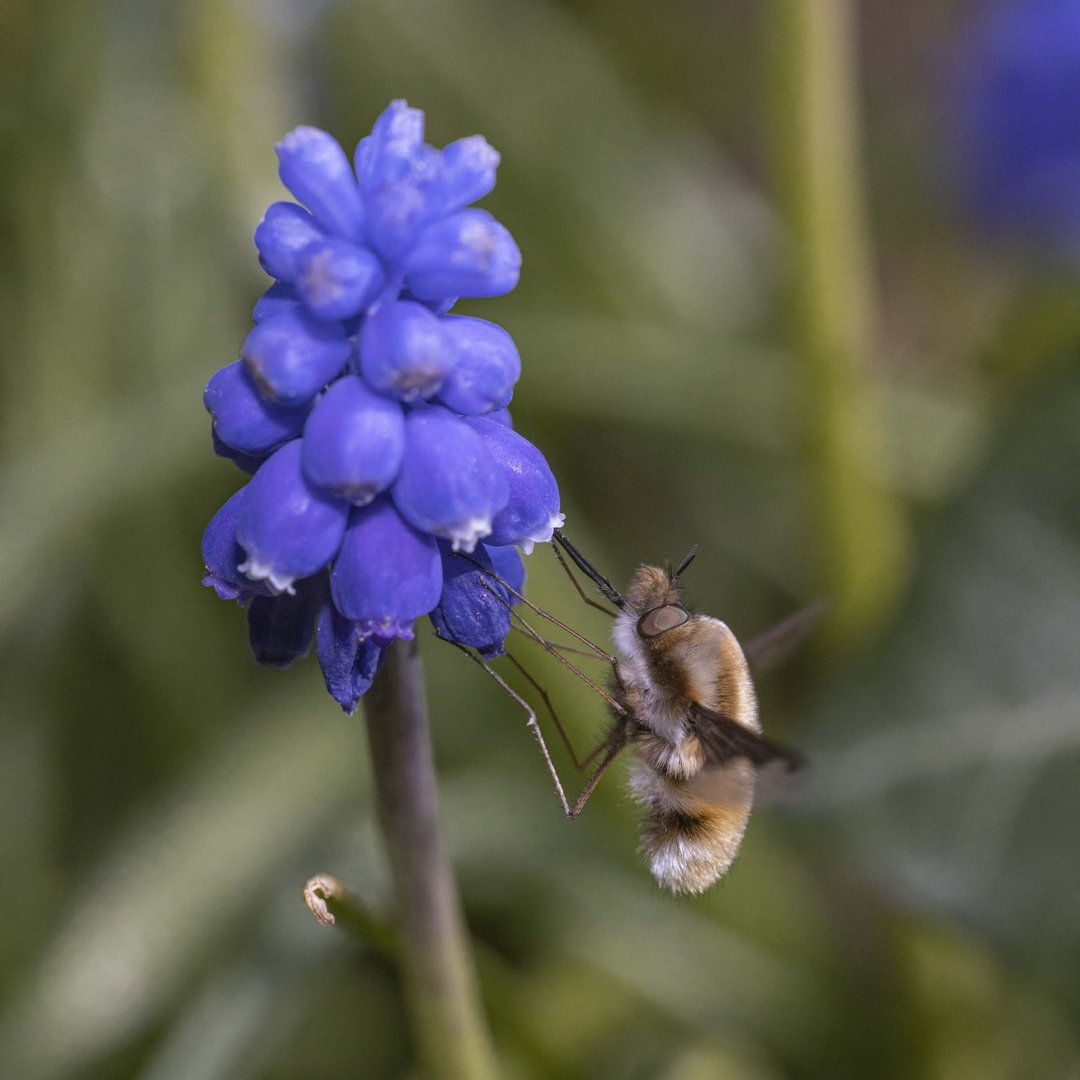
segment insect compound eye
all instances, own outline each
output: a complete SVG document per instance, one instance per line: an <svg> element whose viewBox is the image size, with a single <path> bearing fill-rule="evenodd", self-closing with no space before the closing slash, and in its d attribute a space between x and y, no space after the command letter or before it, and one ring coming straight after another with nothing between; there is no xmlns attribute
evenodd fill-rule
<svg viewBox="0 0 1080 1080"><path fill-rule="evenodd" d="M637 623L637 631L640 636L647 639L657 637L670 630L686 622L690 616L686 609L679 605L666 605L649 610L643 614Z"/></svg>

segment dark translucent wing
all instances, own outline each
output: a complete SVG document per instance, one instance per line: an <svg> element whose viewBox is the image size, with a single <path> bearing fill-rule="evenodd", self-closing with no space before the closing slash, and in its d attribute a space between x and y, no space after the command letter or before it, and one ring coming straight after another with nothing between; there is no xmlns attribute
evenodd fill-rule
<svg viewBox="0 0 1080 1080"><path fill-rule="evenodd" d="M745 657L754 675L760 675L778 666L801 644L827 610L827 605L820 601L798 611L742 646Z"/></svg>
<svg viewBox="0 0 1080 1080"><path fill-rule="evenodd" d="M789 772L801 767L805 762L800 755L743 726L728 716L699 705L693 705L691 709L691 722L695 733L699 739L709 764L722 765L740 757L745 758L760 769L774 763L785 766Z"/></svg>

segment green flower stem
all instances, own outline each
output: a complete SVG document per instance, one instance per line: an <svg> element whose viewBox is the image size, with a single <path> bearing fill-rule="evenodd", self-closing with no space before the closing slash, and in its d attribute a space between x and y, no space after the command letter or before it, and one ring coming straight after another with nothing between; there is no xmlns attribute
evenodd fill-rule
<svg viewBox="0 0 1080 1080"><path fill-rule="evenodd" d="M775 188L791 241L793 336L805 369L806 434L813 471L824 576L831 595L834 633L849 642L881 621L905 581L909 542L907 518L887 482L886 446L870 347L873 318L872 273L859 162L855 46L855 5L848 0L772 0L766 41L770 78L769 122L772 140Z"/></svg>
<svg viewBox="0 0 1080 1080"><path fill-rule="evenodd" d="M415 642L397 641L389 650L382 670L364 700L380 827L388 853L394 882L402 980L419 1056L429 1077L441 1080L489 1080L497 1075L492 1046L480 1005L473 962L450 864L439 834L436 809L436 788L421 664Z"/></svg>

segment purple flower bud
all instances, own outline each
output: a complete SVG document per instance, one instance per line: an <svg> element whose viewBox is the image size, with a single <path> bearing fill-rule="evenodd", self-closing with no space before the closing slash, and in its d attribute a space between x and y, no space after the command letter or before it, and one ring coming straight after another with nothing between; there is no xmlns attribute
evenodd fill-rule
<svg viewBox="0 0 1080 1080"><path fill-rule="evenodd" d="M252 455L264 455L285 441L299 435L303 427L306 414L304 409L287 408L266 401L261 395L241 362L235 361L219 370L211 377L203 396L204 405L213 418L213 428L220 440L233 449Z"/></svg>
<svg viewBox="0 0 1080 1080"><path fill-rule="evenodd" d="M481 545L489 557L496 575L516 593L523 594L525 585L525 569L523 561L517 549L512 546L498 546L484 544ZM521 602L513 593L508 593L511 605Z"/></svg>
<svg viewBox="0 0 1080 1080"><path fill-rule="evenodd" d="M314 406L304 429L302 460L304 471L310 482L356 505L365 505L392 483L398 474L405 449L405 415L400 404L369 389L357 375L346 375L337 380Z"/></svg>
<svg viewBox="0 0 1080 1080"><path fill-rule="evenodd" d="M348 504L321 491L306 480L301 469L302 440L293 440L274 452L260 468L244 490L245 495L236 524L236 538L248 556L238 569L253 581L267 581L275 593L292 590L294 580L315 574L333 558L341 545L348 514Z"/></svg>
<svg viewBox="0 0 1080 1080"><path fill-rule="evenodd" d="M260 264L267 273L291 283L297 276L297 257L309 244L325 239L325 234L308 212L296 204L282 201L271 204L255 231L253 239L259 255Z"/></svg>
<svg viewBox="0 0 1080 1080"><path fill-rule="evenodd" d="M490 533L494 517L507 502L508 485L502 469L496 466L482 438L463 420L440 406L426 406L413 410L406 419L406 449L399 477L391 490L394 502L403 517L417 528L450 541L455 549L472 551L477 541Z"/></svg>
<svg viewBox="0 0 1080 1080"><path fill-rule="evenodd" d="M355 153L355 169L361 188L366 193L403 178L410 172L415 156L423 149L424 117L422 110L410 108L405 100L394 100L375 121L371 134L360 141Z"/></svg>
<svg viewBox="0 0 1080 1080"><path fill-rule="evenodd" d="M482 319L463 316L450 316L442 319L442 326L456 347L457 359L452 370L445 379L438 393L438 400L459 414L480 415L504 408L512 398L513 388L520 375L521 365L518 351L511 337L502 327Z"/></svg>
<svg viewBox="0 0 1080 1080"><path fill-rule="evenodd" d="M452 341L445 332L439 318L420 303L399 301L382 305L366 319L360 332L359 345L360 371L368 385L408 401L429 397L437 391L453 367L456 355Z"/></svg>
<svg viewBox="0 0 1080 1080"><path fill-rule="evenodd" d="M440 212L440 161L438 153L430 147L423 147L412 162L409 173L400 179L389 183L367 194L369 206L368 238L384 259L395 260L413 245L420 230Z"/></svg>
<svg viewBox="0 0 1080 1080"><path fill-rule="evenodd" d="M495 187L496 171L501 157L481 135L474 135L456 141L446 146L442 152L442 173L440 185L443 197L441 209L445 214L457 211L488 194Z"/></svg>
<svg viewBox="0 0 1080 1080"><path fill-rule="evenodd" d="M242 346L241 355L245 365L263 396L282 405L303 406L342 371L351 353L349 342L341 326L317 320L302 310L280 312L258 323L249 333Z"/></svg>
<svg viewBox="0 0 1080 1080"><path fill-rule="evenodd" d="M291 662L304 656L310 648L316 616L326 591L325 574L297 582L295 595L284 594L277 596L255 596L248 608L249 643L257 663L286 669Z"/></svg>
<svg viewBox="0 0 1080 1080"><path fill-rule="evenodd" d="M406 275L406 285L416 296L426 299L452 296L473 297L489 297L501 295L513 289L519 278L521 259L520 253L509 232L486 211L470 208L430 224L420 235L416 243L399 262Z"/></svg>
<svg viewBox="0 0 1080 1080"><path fill-rule="evenodd" d="M359 189L347 158L340 145L327 133L315 128L302 126L287 134L276 147L279 160L279 174L283 183L300 202L307 206L318 223L326 230L357 241L362 235L363 210Z"/></svg>
<svg viewBox="0 0 1080 1080"><path fill-rule="evenodd" d="M236 524L246 489L242 488L231 496L212 518L203 535L201 553L207 572L201 584L213 588L221 600L233 600L245 604L256 593L268 593L266 586L255 583L246 578L237 568L244 561L245 553L236 540Z"/></svg>
<svg viewBox="0 0 1080 1080"><path fill-rule="evenodd" d="M287 311L297 311L300 306L300 299L293 286L283 281L277 281L260 296L252 311L252 321L257 324L274 315Z"/></svg>
<svg viewBox="0 0 1080 1080"><path fill-rule="evenodd" d="M419 229L442 211L439 193L442 166L440 153L423 143L424 120L422 111L409 108L404 101L392 102L376 122L371 135L357 146L356 167L367 210L367 239L385 259L395 259L414 243Z"/></svg>
<svg viewBox="0 0 1080 1080"><path fill-rule="evenodd" d="M513 429L514 425L509 408L504 408L487 414L487 418L492 420L508 428Z"/></svg>
<svg viewBox="0 0 1080 1080"><path fill-rule="evenodd" d="M442 585L442 568L437 545L434 538L415 529L402 518L388 498L380 497L369 506L352 510L342 546L331 571L331 588L334 605L343 616L357 623L359 635L386 642L394 637L413 638L413 621L432 610L438 602Z"/></svg>
<svg viewBox="0 0 1080 1080"><path fill-rule="evenodd" d="M475 648L487 660L504 653L504 641L511 628L510 595L489 572L493 572L492 561L481 544L472 555L466 556L454 553L446 541L439 541L443 570L443 587L438 606L430 614L431 621L439 637Z"/></svg>
<svg viewBox="0 0 1080 1080"><path fill-rule="evenodd" d="M247 454L232 448L222 440L211 426L212 442L214 451L217 455L232 461L242 470L252 475L266 459L266 455Z"/></svg>
<svg viewBox="0 0 1080 1080"><path fill-rule="evenodd" d="M345 241L332 238L308 245L297 257L296 288L307 307L320 320L343 320L359 314L369 306L386 284L379 260L367 249Z"/></svg>
<svg viewBox="0 0 1080 1080"><path fill-rule="evenodd" d="M487 542L492 545L517 544L528 554L536 542L549 542L554 529L562 525L565 516L559 512L559 493L556 481L543 455L534 445L511 429L487 417L469 417L464 422L482 436L487 449L506 477L509 487L508 501L496 516Z"/></svg>
<svg viewBox="0 0 1080 1080"><path fill-rule="evenodd" d="M350 716L356 709L359 699L370 687L386 652L373 639L361 637L357 624L341 616L332 603L328 600L323 603L319 616L316 638L316 651L328 691Z"/></svg>

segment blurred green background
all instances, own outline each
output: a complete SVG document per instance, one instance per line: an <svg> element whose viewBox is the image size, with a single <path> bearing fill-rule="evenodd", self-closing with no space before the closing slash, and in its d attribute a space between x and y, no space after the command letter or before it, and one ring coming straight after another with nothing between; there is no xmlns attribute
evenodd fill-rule
<svg viewBox="0 0 1080 1080"><path fill-rule="evenodd" d="M264 280L249 238L267 203L281 196L272 143L299 122L324 126L351 148L392 97L425 108L433 144L481 131L504 155L491 208L524 251L523 281L510 297L461 306L509 328L526 365L513 407L517 428L544 448L561 482L569 536L618 583L639 563L701 552L687 580L693 602L749 637L808 601L829 599L831 614L803 651L760 685L766 729L804 749L814 768L799 801L757 811L731 877L700 899L662 895L636 855L636 811L613 773L575 824L564 819L521 715L480 672L423 632L444 815L505 1075L526 1078L1075 1077L1080 1069L1080 663L1080 311L1077 270L976 234L949 192L941 69L968 5L861 4L853 28L840 2L522 0L116 3L16 3L0 10L0 310L3 316L0 487L0 1076L22 1080L399 1077L410 1072L396 973L355 939L316 925L298 896L308 874L331 869L373 904L386 899L386 871L372 828L363 720L336 709L311 659L282 674L250 660L243 614L199 586L201 529L242 475L213 453L199 394L212 371L234 358ZM524 644L515 645L583 746L604 728L602 705ZM606 632L541 548L528 560L530 596L601 640Z"/></svg>

